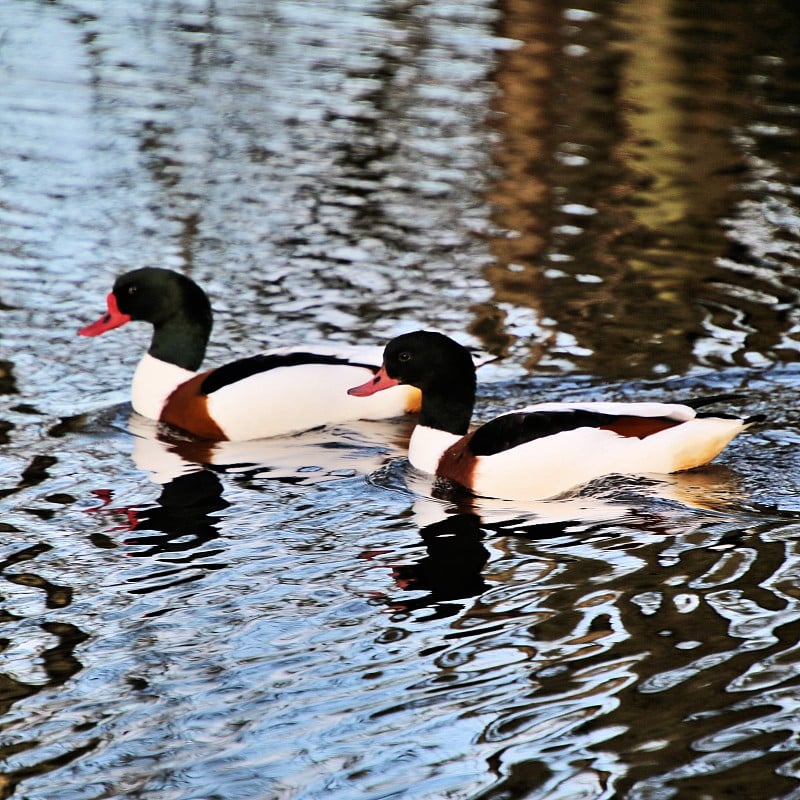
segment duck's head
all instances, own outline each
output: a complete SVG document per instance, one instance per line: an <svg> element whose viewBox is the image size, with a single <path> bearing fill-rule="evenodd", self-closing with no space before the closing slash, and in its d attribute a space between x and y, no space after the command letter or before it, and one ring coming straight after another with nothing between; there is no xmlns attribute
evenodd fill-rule
<svg viewBox="0 0 800 800"><path fill-rule="evenodd" d="M425 396L432 393L449 394L454 391L475 394L475 368L471 354L466 348L441 333L429 331L416 331L395 337L385 347L382 367L371 381L348 390L351 395L366 396L398 384L406 384L419 388Z"/></svg>
<svg viewBox="0 0 800 800"><path fill-rule="evenodd" d="M96 321L78 331L82 336L96 336L124 325L131 321L146 321L158 328L177 318L182 317L202 326L211 327L211 310L209 300L201 288L188 277L168 269L148 267L131 271L119 276L107 298L107 311Z"/></svg>
<svg viewBox="0 0 800 800"><path fill-rule="evenodd" d="M155 357L190 370L196 370L203 358L212 327L212 312L208 298L201 288L190 278L168 269L147 267L131 271L119 276L107 298L107 310L99 319L77 331L80 335L93 337L122 326L132 321L145 321L154 325L154 334L149 353Z"/></svg>

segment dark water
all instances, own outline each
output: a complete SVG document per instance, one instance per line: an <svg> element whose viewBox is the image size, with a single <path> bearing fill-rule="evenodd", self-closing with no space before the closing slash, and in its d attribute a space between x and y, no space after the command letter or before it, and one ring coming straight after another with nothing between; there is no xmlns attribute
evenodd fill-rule
<svg viewBox="0 0 800 800"><path fill-rule="evenodd" d="M426 800L800 798L800 469L797 400L800 120L800 11L794 2L504 2L121 2L5 0L0 18L0 796L42 800L174 800L422 798ZM193 442L130 415L127 384L149 333L133 326L96 340L77 339L75 329L96 317L116 273L150 263L191 274L212 295L217 321L208 364L268 346L326 339L375 343L413 327L437 327L503 358L482 369L480 415L540 398L679 398L698 393L741 391L749 413L768 413L769 421L741 438L709 469L664 480L608 478L564 501L524 509L489 502L470 508L439 496L403 463L411 420L367 423L221 449L205 464Z"/></svg>

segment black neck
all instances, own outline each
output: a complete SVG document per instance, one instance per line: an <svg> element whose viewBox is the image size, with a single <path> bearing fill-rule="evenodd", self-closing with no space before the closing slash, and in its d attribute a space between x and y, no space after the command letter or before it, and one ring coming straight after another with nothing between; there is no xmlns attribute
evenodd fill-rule
<svg viewBox="0 0 800 800"><path fill-rule="evenodd" d="M422 401L419 419L419 424L461 436L467 433L472 414L474 403L475 388L473 383L471 387L462 387L460 392L452 387L435 389L431 388L422 391Z"/></svg>
<svg viewBox="0 0 800 800"><path fill-rule="evenodd" d="M179 315L161 324L155 326L152 341L148 351L151 356L191 371L196 371L199 367L203 360L211 330L210 325L203 321L192 320L183 315Z"/></svg>

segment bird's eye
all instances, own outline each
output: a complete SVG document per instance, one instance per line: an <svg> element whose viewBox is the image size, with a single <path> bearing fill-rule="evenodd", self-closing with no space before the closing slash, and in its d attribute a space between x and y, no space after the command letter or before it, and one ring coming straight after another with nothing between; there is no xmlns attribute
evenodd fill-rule
<svg viewBox="0 0 800 800"><path fill-rule="evenodd" d="M132 285L128 287L128 294L130 295L134 295L137 291L138 287L136 285Z"/></svg>
<svg viewBox="0 0 800 800"><path fill-rule="evenodd" d="M403 362L407 362L411 360L411 353L407 351L401 351L398 355L398 361Z"/></svg>

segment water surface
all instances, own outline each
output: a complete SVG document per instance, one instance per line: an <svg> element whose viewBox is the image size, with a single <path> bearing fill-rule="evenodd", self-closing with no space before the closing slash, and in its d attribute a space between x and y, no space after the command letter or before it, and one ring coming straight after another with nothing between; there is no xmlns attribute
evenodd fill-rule
<svg viewBox="0 0 800 800"><path fill-rule="evenodd" d="M0 796L41 800L337 798L509 799L799 797L798 658L798 341L798 11L792 2L692 2L473 2L223 3L13 2L0 7L0 708ZM207 288L216 314L209 364L268 346L306 341L380 342L400 331L433 326L500 357L482 369L478 417L538 398L681 398L701 393L742 392L744 412L769 414L707 469L662 480L610 477L559 502L527 507L444 495L403 462L412 420L361 423L207 452L190 439L130 414L127 385L149 331L135 325L93 340L76 338L76 328L97 317L116 274L145 264L179 268Z"/></svg>

